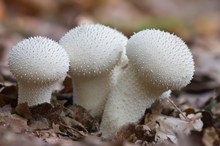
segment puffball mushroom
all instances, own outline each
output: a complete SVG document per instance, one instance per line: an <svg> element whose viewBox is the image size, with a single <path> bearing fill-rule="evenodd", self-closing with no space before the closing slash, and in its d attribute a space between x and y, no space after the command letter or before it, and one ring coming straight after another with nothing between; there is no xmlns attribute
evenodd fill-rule
<svg viewBox="0 0 220 146"><path fill-rule="evenodd" d="M97 24L86 24L77 27L71 30L61 38L59 42L67 52L69 56L70 60L70 74L73 80L74 92L74 103L82 106L89 111L92 116L100 117L103 111L107 96L109 92L110 88L110 75L112 71L119 61L122 53L124 49L127 42L127 38L121 33L109 27L103 25Z"/></svg>
<svg viewBox="0 0 220 146"><path fill-rule="evenodd" d="M63 48L56 42L47 38L43 37L31 37L33 38L26 39L20 42L13 47L10 53L9 60L9 67L12 73L16 77L18 84L18 103L22 103L27 102L29 106L37 105L45 102L50 103L51 95L55 84L59 81L65 78L66 75L69 68L69 59L67 54Z"/></svg>
<svg viewBox="0 0 220 146"><path fill-rule="evenodd" d="M133 35L128 41L127 47L127 54L129 61L128 66L123 73L118 76L117 82L111 91L110 96L107 101L104 111L100 128L102 132L104 138L108 138L112 137L119 128L125 124L131 122L136 122L144 115L145 109L150 107L153 102L158 99L165 96L169 96L170 92L169 90L178 90L187 85L191 81L194 71L194 62L191 54L188 48L184 42L178 37L169 33L158 30L144 30Z"/></svg>

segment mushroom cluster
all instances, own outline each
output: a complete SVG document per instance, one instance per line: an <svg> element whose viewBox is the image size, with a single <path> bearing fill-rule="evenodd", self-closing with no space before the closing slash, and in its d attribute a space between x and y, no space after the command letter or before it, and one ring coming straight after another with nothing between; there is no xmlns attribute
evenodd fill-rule
<svg viewBox="0 0 220 146"><path fill-rule="evenodd" d="M54 89L54 85L59 81L63 81L67 74L68 70L73 80L74 92L74 103L82 106L89 111L92 116L97 117L102 117L100 128L104 138L111 138L117 131L122 126L127 123L136 122L143 116L146 108L149 108L154 101L162 97L169 96L172 90L178 90L190 83L194 72L194 64L192 56L186 44L178 37L172 34L158 30L143 30L133 35L129 40L123 34L112 28L99 24L85 24L72 29L63 36L58 43L47 38L43 37L35 37L23 40L13 47L9 59L9 66L11 71L18 81L19 94L18 103L22 103L27 102L29 106L37 105L46 102L50 103L51 94Z"/></svg>

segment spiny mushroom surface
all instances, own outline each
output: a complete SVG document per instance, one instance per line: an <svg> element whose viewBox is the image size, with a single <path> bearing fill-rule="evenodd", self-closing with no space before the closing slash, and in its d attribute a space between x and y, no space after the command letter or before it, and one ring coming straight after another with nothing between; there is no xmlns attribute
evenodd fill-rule
<svg viewBox="0 0 220 146"><path fill-rule="evenodd" d="M166 32L162 32L158 30L148 30L146 31L141 31L136 35L132 36L128 43L127 48L127 54L129 57L131 63L136 67L139 74L146 81L151 83L151 86L154 86L155 88L170 89L175 90L175 89L179 90L180 88L184 87L191 81L194 71L194 64L191 53L188 48L186 44L178 37L172 34Z"/></svg>
<svg viewBox="0 0 220 146"><path fill-rule="evenodd" d="M33 38L26 39L20 42L13 47L10 53L9 60L9 66L10 70L17 80L19 89L18 94L18 103L22 103L27 102L29 106L37 105L45 102L50 103L51 95L55 84L66 77L69 66L69 61L68 56L64 49L56 42L47 38L43 37L31 37Z"/></svg>
<svg viewBox="0 0 220 146"><path fill-rule="evenodd" d="M73 80L74 92L74 103L82 106L90 112L92 116L100 116L103 111L105 102L110 89L110 75L112 71L117 64L121 57L123 51L127 42L127 38L121 33L109 27L103 25L97 24L86 24L75 28L71 30L61 38L59 42L62 46L67 52L69 56L70 60L70 74Z"/></svg>
<svg viewBox="0 0 220 146"><path fill-rule="evenodd" d="M192 56L188 48L184 42L178 37L169 33L158 30L144 30L134 35L128 40L127 49L127 54L129 61L128 66L123 73L118 76L117 82L111 91L111 92L105 107L100 128L103 134L103 137L108 138L112 137L119 128L125 124L131 122L136 122L144 115L145 109L150 107L153 102L157 99L164 96L168 96L171 92L167 90L178 90L190 83L194 72L194 64Z"/></svg>

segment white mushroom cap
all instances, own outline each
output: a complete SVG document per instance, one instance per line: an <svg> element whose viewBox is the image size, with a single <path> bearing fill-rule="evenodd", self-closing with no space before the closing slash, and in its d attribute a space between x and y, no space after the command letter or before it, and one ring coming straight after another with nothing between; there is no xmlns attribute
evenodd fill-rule
<svg viewBox="0 0 220 146"><path fill-rule="evenodd" d="M16 78L18 80L22 80L37 83L48 83L56 81L65 76L69 66L69 61L68 56L64 49L57 43L47 38L41 37L35 37L27 39L26 39L20 42L12 48L9 59L9 63L10 69L13 74Z"/></svg>
<svg viewBox="0 0 220 146"><path fill-rule="evenodd" d="M19 96L18 103L26 102L30 105L34 105L39 104L45 102L49 102L50 100L52 89L52 85L66 76L69 66L69 61L68 56L64 49L56 42L44 37L35 37L27 39L20 42L13 47L9 57L9 67L12 73L16 78L18 82L20 95ZM42 97L42 100L37 99ZM31 99L34 97L36 99Z"/></svg>
<svg viewBox="0 0 220 146"><path fill-rule="evenodd" d="M127 55L129 59L131 64L138 70L139 75L143 77L151 86L156 87L162 89L170 89L172 90L177 89L177 90L187 85L191 81L194 71L194 64L192 56L188 48L184 42L178 37L172 34L158 30L144 30L139 32L131 37L128 42L127 47Z"/></svg>
<svg viewBox="0 0 220 146"><path fill-rule="evenodd" d="M98 24L86 24L75 28L69 31L65 36L61 38L60 43L65 49L69 55L71 68L71 72L77 75L94 76L108 72L114 68L114 67L120 59L120 55L124 48L127 42L127 38L122 34L116 30L106 26Z"/></svg>

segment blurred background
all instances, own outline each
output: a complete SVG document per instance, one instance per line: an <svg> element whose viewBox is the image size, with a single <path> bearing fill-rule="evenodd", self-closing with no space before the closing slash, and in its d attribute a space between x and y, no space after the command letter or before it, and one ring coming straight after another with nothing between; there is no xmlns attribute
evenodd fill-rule
<svg viewBox="0 0 220 146"><path fill-rule="evenodd" d="M0 82L5 83L9 83L13 82L13 78L8 70L7 63L8 54L13 45L25 38L37 35L49 37L57 41L70 29L80 24L87 23L101 23L113 27L127 35L128 37L134 33L147 28L156 28L171 32L179 36L189 45L194 57L196 65L196 72L192 84L184 90L190 93L208 93L219 88L220 86L220 0L0 0Z"/></svg>

